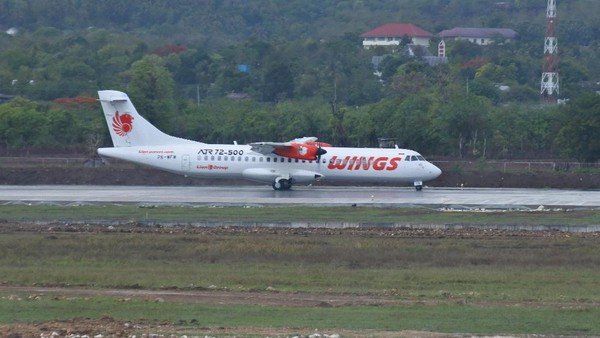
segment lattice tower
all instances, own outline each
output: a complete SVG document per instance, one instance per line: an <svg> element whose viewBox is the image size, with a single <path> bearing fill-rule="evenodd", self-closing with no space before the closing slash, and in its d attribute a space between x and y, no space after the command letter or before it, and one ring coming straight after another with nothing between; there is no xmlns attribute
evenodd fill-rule
<svg viewBox="0 0 600 338"><path fill-rule="evenodd" d="M544 102L551 103L556 103L560 91L559 80L559 74L557 69L558 57L558 42L556 36L556 0L548 0L546 16L547 18L547 23L544 47L544 65L541 82L541 95Z"/></svg>

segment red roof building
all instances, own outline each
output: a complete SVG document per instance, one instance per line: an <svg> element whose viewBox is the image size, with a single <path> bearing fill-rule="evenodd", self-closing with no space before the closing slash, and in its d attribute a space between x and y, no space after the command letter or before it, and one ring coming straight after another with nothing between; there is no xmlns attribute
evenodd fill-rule
<svg viewBox="0 0 600 338"><path fill-rule="evenodd" d="M415 25L407 23L389 23L376 28L360 35L363 37L363 47L367 49L376 46L398 46L404 37L411 38L411 44L424 46L428 46L431 38L433 34Z"/></svg>

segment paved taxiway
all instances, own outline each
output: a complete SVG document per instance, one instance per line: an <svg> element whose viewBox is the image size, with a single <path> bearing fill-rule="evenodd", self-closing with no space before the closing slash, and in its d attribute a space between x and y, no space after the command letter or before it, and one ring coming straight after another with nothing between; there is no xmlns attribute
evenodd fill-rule
<svg viewBox="0 0 600 338"><path fill-rule="evenodd" d="M316 205L320 206L355 205L382 206L386 207L427 206L458 208L471 208L528 209L540 207L600 208L600 191L557 190L549 189L469 189L427 188L420 192L408 187L329 187L325 186L303 187L299 186L290 191L275 191L266 186L176 186L163 187L151 186L106 186L60 185L12 186L0 186L0 204L11 203L148 203L163 204L236 205Z"/></svg>

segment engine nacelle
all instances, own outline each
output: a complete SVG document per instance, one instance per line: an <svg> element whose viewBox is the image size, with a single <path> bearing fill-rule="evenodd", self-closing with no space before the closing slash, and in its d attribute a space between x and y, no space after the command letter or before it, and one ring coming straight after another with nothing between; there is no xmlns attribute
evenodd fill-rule
<svg viewBox="0 0 600 338"><path fill-rule="evenodd" d="M311 161L316 160L322 155L327 152L317 144L313 143L293 143L289 146L280 148L277 148L272 152L280 156L297 159L303 160L307 160Z"/></svg>
<svg viewBox="0 0 600 338"><path fill-rule="evenodd" d="M249 168L242 171L242 176L247 179L259 182L264 182L271 183L276 179L282 176L280 172L274 169L262 168Z"/></svg>
<svg viewBox="0 0 600 338"><path fill-rule="evenodd" d="M308 144L314 145L318 147L332 147L332 145L328 143L317 141L310 141L305 143Z"/></svg>
<svg viewBox="0 0 600 338"><path fill-rule="evenodd" d="M270 183L282 179L287 180L291 183L296 183L305 184L312 183L321 179L325 176L317 172L310 171L299 169L291 170L288 174L284 174L277 170L266 168L247 168L242 173L243 177L250 180L261 182L266 182Z"/></svg>
<svg viewBox="0 0 600 338"><path fill-rule="evenodd" d="M292 179L293 183L304 183L302 184L312 183L319 180L324 178L324 175L321 174L316 172L304 170L292 170L290 173L290 178Z"/></svg>

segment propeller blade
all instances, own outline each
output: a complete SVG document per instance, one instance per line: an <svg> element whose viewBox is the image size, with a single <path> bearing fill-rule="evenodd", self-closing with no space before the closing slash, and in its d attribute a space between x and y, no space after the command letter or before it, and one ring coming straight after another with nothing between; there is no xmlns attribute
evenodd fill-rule
<svg viewBox="0 0 600 338"><path fill-rule="evenodd" d="M317 156L317 161L320 162L321 156L327 153L328 152L324 149L319 145L318 144L317 154L316 152Z"/></svg>

